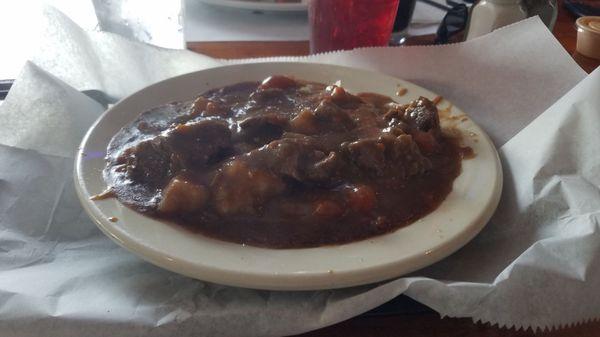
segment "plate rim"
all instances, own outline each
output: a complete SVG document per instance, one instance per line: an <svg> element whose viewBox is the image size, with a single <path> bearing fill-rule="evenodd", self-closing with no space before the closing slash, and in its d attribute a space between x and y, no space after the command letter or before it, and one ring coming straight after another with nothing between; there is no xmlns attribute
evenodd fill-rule
<svg viewBox="0 0 600 337"><path fill-rule="evenodd" d="M89 200L90 193L84 188L85 183L82 174L82 152L97 126L116 107L133 96L154 87L158 87L185 76L195 76L199 73L209 70L217 71L221 68L242 67L268 64L275 67L279 64L301 66L322 66L347 69L367 73L375 73L391 78L401 83L407 83L426 92L430 91L415 84L380 72L365 69L318 63L302 62L256 62L214 67L175 76L147 86L121 99L112 107L103 112L87 131L80 144L75 157L74 179L77 195L86 212L103 233L124 248L145 260L166 269L191 277L217 283L248 288L274 290L307 290L340 288L386 280L406 274L434 263L450 255L474 238L485 226L495 211L500 200L503 182L502 170L497 150L485 131L473 121L473 125L480 131L480 135L491 147L494 157L496 172L496 181L492 197L485 208L481 209L477 215L477 225L471 225L464 231L450 239L442 242L443 249L435 250L425 256L414 254L402 260L397 260L360 269L364 277L356 277L357 270L336 272L335 282L330 281L331 275L328 271L313 271L309 273L266 274L262 272L252 273L245 271L242 278L239 272L211 267L201 266L183 261L173 262L171 258L157 253L153 248L149 254L146 246L114 232L113 226L102 213L95 202ZM210 273L198 273L199 269L210 268ZM411 264L410 268L404 267L402 272L398 273L399 266ZM350 274L354 275L351 280L339 281ZM380 236L380 238L398 232L394 231ZM322 278L321 282L314 282L314 278ZM272 250L267 248L258 249ZM209 240L216 240L205 237Z"/></svg>
<svg viewBox="0 0 600 337"><path fill-rule="evenodd" d="M303 0L301 3L274 3L246 1L234 0L198 0L206 4L222 7L234 8L239 9L261 11L284 12L305 12L308 10L308 6L307 2Z"/></svg>

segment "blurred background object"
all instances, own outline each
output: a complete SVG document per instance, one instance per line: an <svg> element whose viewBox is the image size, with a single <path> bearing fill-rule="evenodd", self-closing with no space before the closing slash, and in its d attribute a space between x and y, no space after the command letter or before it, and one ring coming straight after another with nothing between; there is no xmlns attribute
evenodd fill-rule
<svg viewBox="0 0 600 337"><path fill-rule="evenodd" d="M577 17L586 16L600 16L600 1L596 0L564 0L564 4L567 9Z"/></svg>
<svg viewBox="0 0 600 337"><path fill-rule="evenodd" d="M3 32L18 31L18 34L0 34L0 45L11 53L4 54L0 67L0 79L15 78L29 55L43 44L41 40L36 43L42 13L46 4L55 7L84 29L113 32L128 38L162 47L182 49L186 48L217 58L242 58L278 55L306 55L309 51L308 43L309 35L306 3L300 3L304 8L293 10L261 11L211 5L201 0L174 0L149 3L141 0L10 0L4 2L0 17L0 27ZM468 20L464 13L472 10L473 0L400 0L394 26L393 41L395 45L412 45L455 42L464 39ZM554 32L570 54L575 50L576 32L570 11L577 15L599 12L600 0L558 0L561 7L561 23ZM557 0L522 0L528 16L539 14L546 25L551 29L556 21ZM232 43L236 44L235 53L228 46ZM32 42L23 44L24 39ZM270 5L276 4L271 0Z"/></svg>
<svg viewBox="0 0 600 337"><path fill-rule="evenodd" d="M185 47L183 39L183 31L180 18L181 8L181 2L172 0L168 1L154 1L150 3L144 0L92 0L98 22L98 28L103 31L106 31L118 34L128 38L163 47L180 49Z"/></svg>
<svg viewBox="0 0 600 337"><path fill-rule="evenodd" d="M450 42L452 38L461 34L461 36L466 27L468 20L469 15L469 11L468 7L464 4L457 4L450 8L447 12L442 21L436 33L435 44L442 44Z"/></svg>
<svg viewBox="0 0 600 337"><path fill-rule="evenodd" d="M273 11L307 11L307 2L310 0L196 0L198 1L213 5L241 9Z"/></svg>
<svg viewBox="0 0 600 337"><path fill-rule="evenodd" d="M542 21L551 31L556 23L558 9L556 0L480 0L471 10L466 37L467 40L486 34L496 29L522 20L528 17L539 16Z"/></svg>
<svg viewBox="0 0 600 337"><path fill-rule="evenodd" d="M584 56L594 59L600 59L600 16L584 16L576 20L577 32L578 30L577 37L576 52Z"/></svg>
<svg viewBox="0 0 600 337"><path fill-rule="evenodd" d="M498 28L523 20L527 17L527 11L522 0L480 0L472 9L466 39L472 39L486 34Z"/></svg>
<svg viewBox="0 0 600 337"><path fill-rule="evenodd" d="M524 5L527 11L527 17L539 16L542 21L551 31L556 23L558 11L558 5L557 0L524 0Z"/></svg>
<svg viewBox="0 0 600 337"><path fill-rule="evenodd" d="M372 0L368 2L361 0L310 0L309 7L310 53L316 53L339 50L350 50L358 47L385 46L389 44L391 34L398 7L399 0Z"/></svg>
<svg viewBox="0 0 600 337"><path fill-rule="evenodd" d="M25 61L43 45L43 41L39 41L44 24L44 12L48 6L55 7L84 29L90 31L105 31L115 33L127 38L162 47L181 49L185 48L181 20L182 2L177 0L151 2L152 5L142 0L4 0L0 12L0 29L4 33L0 35L0 44L4 50L10 50L10 53L3 53L0 65L0 79L16 78Z"/></svg>
<svg viewBox="0 0 600 337"><path fill-rule="evenodd" d="M394 19L393 31L396 32L404 31L408 27L411 21L415 8L417 0L401 0L398 5L398 7L395 20Z"/></svg>
<svg viewBox="0 0 600 337"><path fill-rule="evenodd" d="M242 9L209 4L204 0L183 0L183 23L184 37L187 44L211 43L231 41L264 42L270 43L280 41L308 41L309 37L307 11L274 11ZM397 13L397 17L394 23L394 32L400 32L405 36L421 36L435 33L447 10L453 7L445 0L400 0ZM212 3L216 0L208 0ZM456 1L463 4L461 0ZM468 4L469 0L464 2Z"/></svg>

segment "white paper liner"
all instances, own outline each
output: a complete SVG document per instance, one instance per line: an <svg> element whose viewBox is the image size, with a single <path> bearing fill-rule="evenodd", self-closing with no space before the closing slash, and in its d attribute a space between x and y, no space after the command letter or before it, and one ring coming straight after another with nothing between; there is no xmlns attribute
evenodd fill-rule
<svg viewBox="0 0 600 337"><path fill-rule="evenodd" d="M294 334L333 324L371 309L402 293L437 310L442 316L463 317L508 327L542 329L564 326L597 318L600 310L600 238L598 220L600 205L600 113L600 70L580 82L584 74L537 19L530 19L468 43L437 47L378 48L319 55L301 60L349 65L381 71L418 83L443 95L469 113L491 134L499 148L504 166L505 187L498 211L480 235L451 257L401 279L380 284L332 291L296 292L270 292L226 287L190 279L147 264L105 238L82 211L74 192L72 178L72 153L86 127L102 110L102 105L87 96L110 102L158 80L189 71L214 66L223 62L188 52L158 49L105 33L86 33L61 14L49 8L44 15L51 25L44 33L44 48L23 71L0 111L0 199L0 305L0 328L9 336L130 336L256 335L261 336Z"/></svg>

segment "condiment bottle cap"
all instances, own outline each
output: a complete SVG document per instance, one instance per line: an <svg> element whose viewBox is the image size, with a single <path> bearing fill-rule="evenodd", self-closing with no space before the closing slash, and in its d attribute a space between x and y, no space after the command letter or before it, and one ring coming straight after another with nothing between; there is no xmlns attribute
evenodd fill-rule
<svg viewBox="0 0 600 337"><path fill-rule="evenodd" d="M600 59L600 16L585 16L576 20L577 32L577 44L576 48L577 52L585 56L596 59Z"/></svg>

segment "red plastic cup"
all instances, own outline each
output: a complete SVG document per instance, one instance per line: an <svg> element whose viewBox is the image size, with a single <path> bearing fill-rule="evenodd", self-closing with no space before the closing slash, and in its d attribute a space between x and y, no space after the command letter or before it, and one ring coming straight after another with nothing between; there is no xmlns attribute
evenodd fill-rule
<svg viewBox="0 0 600 337"><path fill-rule="evenodd" d="M378 46L388 45L399 2L399 0L309 0L309 17L311 33L310 40L310 47L311 53L316 53L328 51L353 49L357 47Z"/></svg>

